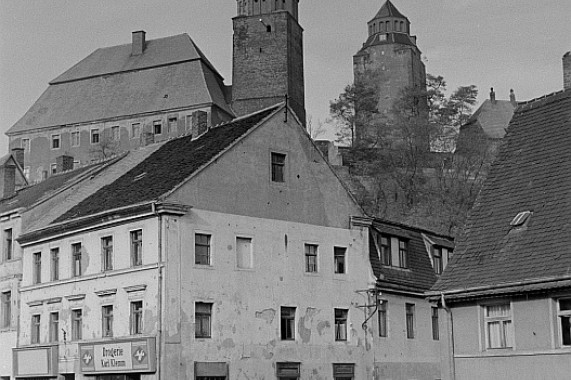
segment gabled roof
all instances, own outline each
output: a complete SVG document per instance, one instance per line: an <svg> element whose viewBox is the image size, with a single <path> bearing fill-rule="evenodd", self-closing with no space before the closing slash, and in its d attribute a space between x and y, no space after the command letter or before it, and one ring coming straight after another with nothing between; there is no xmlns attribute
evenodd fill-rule
<svg viewBox="0 0 571 380"><path fill-rule="evenodd" d="M111 118L155 112L163 112L193 106L205 106L214 104L230 115L234 115L225 98L225 88L222 78L199 50L187 34L147 42L147 47L143 54L138 56L131 56L131 45L122 45L109 48L99 49L50 83L48 88L22 118L7 131L7 135L36 129L87 122L99 121Z"/></svg>
<svg viewBox="0 0 571 380"><path fill-rule="evenodd" d="M390 0L387 0L379 10L374 18L375 19L391 17L394 17L407 19L407 17L402 14L392 3Z"/></svg>
<svg viewBox="0 0 571 380"><path fill-rule="evenodd" d="M437 277L431 262L430 254L425 243L424 237L428 237L434 245L443 246L452 249L454 246L453 238L422 229L417 228L397 223L376 219L373 222L372 235L370 238L370 259L374 274L378 279L379 286L386 290L390 289L394 291L405 291L422 293L430 289L436 281ZM407 262L408 268L405 270L381 265L380 259L374 236L376 234L381 234L389 236L402 238L408 242L408 251Z"/></svg>
<svg viewBox="0 0 571 380"><path fill-rule="evenodd" d="M257 126L265 119L274 113L281 106L275 106L235 120L213 128L198 138L193 139L192 136L185 136L168 141L143 161L116 180L93 194L62 215L53 222L56 223L87 216L119 208L156 200L175 188L206 165L249 131Z"/></svg>
<svg viewBox="0 0 571 380"><path fill-rule="evenodd" d="M489 138L496 139L500 139L504 137L506 130L516 108L518 104L514 104L510 101L500 100L493 101L486 99L474 114L470 117L466 123L461 129L468 128L475 126L480 126L485 135Z"/></svg>
<svg viewBox="0 0 571 380"><path fill-rule="evenodd" d="M569 220L571 213L571 124L571 90L566 90L519 106L511 121L498 158L494 163L478 199L469 217L464 231L458 241L454 256L433 290L448 292L466 292L484 287L506 287L510 284L528 284L539 281L571 279L571 224ZM516 216L523 211L532 211L523 225L510 225Z"/></svg>

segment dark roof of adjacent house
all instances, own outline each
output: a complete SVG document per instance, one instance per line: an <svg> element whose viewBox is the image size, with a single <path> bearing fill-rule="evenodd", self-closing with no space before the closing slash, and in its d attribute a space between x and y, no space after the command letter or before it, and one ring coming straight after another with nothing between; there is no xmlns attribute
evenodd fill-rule
<svg viewBox="0 0 571 380"><path fill-rule="evenodd" d="M231 115L232 111L226 100L223 79L187 34L147 41L145 51L140 55L131 55L131 44L99 49L52 81L47 89L21 119L8 130L7 135L35 129L103 120L116 117L154 112L167 111L197 105L203 106L213 104Z"/></svg>
<svg viewBox="0 0 571 380"><path fill-rule="evenodd" d="M387 0L380 9L377 13L373 20L375 19L382 18L392 17L403 18L407 19L392 3L390 0Z"/></svg>
<svg viewBox="0 0 571 380"><path fill-rule="evenodd" d="M273 114L280 107L276 105L256 113L220 125L211 129L200 137L185 136L168 141L139 164L116 180L93 194L56 219L53 223L57 223L73 219L155 200L172 190L181 183L197 172L249 131L260 124L263 120Z"/></svg>
<svg viewBox="0 0 571 380"><path fill-rule="evenodd" d="M90 173L106 164L106 162L101 162L69 171L53 175L42 181L36 184L31 185L18 190L14 196L0 200L0 214L22 208L28 208L43 199L48 198L60 190L75 182L86 174Z"/></svg>
<svg viewBox="0 0 571 380"><path fill-rule="evenodd" d="M571 279L571 224L568 219L571 214L571 123L571 89L520 105L513 116L497 160L493 163L488 178L470 215L463 233L458 239L455 255L433 290L466 294L471 290L496 287L507 287L511 284L526 284L553 279Z"/></svg>
<svg viewBox="0 0 571 380"><path fill-rule="evenodd" d="M474 126L479 126L488 138L497 139L503 138L510 121L517 106L518 105L511 102L512 101L498 100L492 101L487 98L482 104L472 115L461 129L470 128Z"/></svg>
<svg viewBox="0 0 571 380"><path fill-rule="evenodd" d="M430 289L437 280L437 276L432 265L430 247L426 244L453 249L454 245L453 238L422 229L398 223L375 219L373 223L372 234L370 238L370 259L373 271L378 280L378 284L385 290L417 292L422 293ZM404 269L381 265L380 258L375 237L379 234L401 238L407 241L407 268Z"/></svg>

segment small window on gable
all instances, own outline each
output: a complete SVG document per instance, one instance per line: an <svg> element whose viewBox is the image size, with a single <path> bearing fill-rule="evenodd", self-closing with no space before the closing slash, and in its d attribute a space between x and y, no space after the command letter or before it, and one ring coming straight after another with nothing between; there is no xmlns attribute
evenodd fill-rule
<svg viewBox="0 0 571 380"><path fill-rule="evenodd" d="M273 152L271 154L271 180L274 182L285 182L285 170L286 156L287 155Z"/></svg>
<svg viewBox="0 0 571 380"><path fill-rule="evenodd" d="M528 220L532 214L532 212L530 211L525 211L518 213L513 219L510 224L510 226L515 227L520 227L524 225Z"/></svg>

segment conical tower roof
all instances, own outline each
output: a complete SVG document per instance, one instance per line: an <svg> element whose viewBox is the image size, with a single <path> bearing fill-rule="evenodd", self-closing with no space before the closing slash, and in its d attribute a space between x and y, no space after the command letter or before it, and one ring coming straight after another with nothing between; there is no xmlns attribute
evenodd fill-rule
<svg viewBox="0 0 571 380"><path fill-rule="evenodd" d="M392 3L390 0L387 0L383 5L376 15L373 20L376 19L382 18L393 17L407 19L407 17L402 14Z"/></svg>

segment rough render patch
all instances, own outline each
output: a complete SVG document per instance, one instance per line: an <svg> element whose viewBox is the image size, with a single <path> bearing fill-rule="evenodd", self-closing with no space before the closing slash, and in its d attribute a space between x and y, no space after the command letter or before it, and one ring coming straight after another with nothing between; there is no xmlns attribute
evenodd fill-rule
<svg viewBox="0 0 571 380"><path fill-rule="evenodd" d="M255 317L258 319L263 319L267 324L271 324L272 323L274 319L276 314L276 310L272 309L266 309L255 313Z"/></svg>
<svg viewBox="0 0 571 380"><path fill-rule="evenodd" d="M324 332L324 330L330 328L331 326L330 322L328 321L322 321L317 324L317 330L320 336L322 336Z"/></svg>
<svg viewBox="0 0 571 380"><path fill-rule="evenodd" d="M145 333L151 333L155 330L155 326L157 322L157 319L155 315L152 310L149 309L145 311L144 316L145 325L144 323L145 331Z"/></svg>
<svg viewBox="0 0 571 380"><path fill-rule="evenodd" d="M298 327L299 333L303 343L309 343L311 338L311 324L314 316L318 313L317 309L308 307L306 310L305 316L299 318ZM305 322L307 321L310 327L306 329Z"/></svg>
<svg viewBox="0 0 571 380"><path fill-rule="evenodd" d="M235 343L234 342L231 338L226 338L222 343L221 347L225 349L231 349L235 347Z"/></svg>

